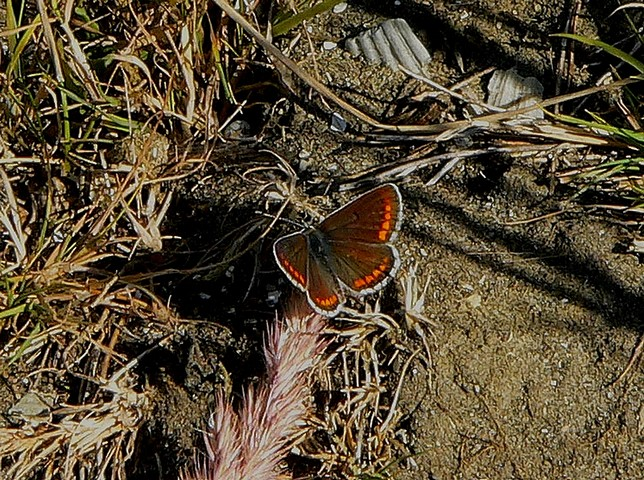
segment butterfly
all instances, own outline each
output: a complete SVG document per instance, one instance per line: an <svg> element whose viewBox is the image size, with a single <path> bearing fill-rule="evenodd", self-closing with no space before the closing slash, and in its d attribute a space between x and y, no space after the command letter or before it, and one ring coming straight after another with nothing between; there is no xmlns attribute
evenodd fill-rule
<svg viewBox="0 0 644 480"><path fill-rule="evenodd" d="M284 236L276 240L273 246L274 255L278 265L293 284L306 295L309 303L315 312L328 316L335 316L345 303L347 293L357 296L363 296L381 290L400 268L400 257L397 249L392 244L396 237L402 221L402 199L398 187L393 184L384 184L360 196L332 213L317 226Z"/></svg>

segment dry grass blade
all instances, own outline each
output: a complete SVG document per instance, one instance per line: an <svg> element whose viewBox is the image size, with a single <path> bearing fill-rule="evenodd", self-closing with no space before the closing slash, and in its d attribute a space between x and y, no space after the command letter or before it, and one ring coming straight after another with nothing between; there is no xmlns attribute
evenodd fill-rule
<svg viewBox="0 0 644 480"><path fill-rule="evenodd" d="M51 22L44 0L37 0L36 2L42 23L43 30L49 51L50 56L54 64L54 68L57 81L62 84L64 82L64 78L61 60L58 51L53 31L51 27Z"/></svg>
<svg viewBox="0 0 644 480"><path fill-rule="evenodd" d="M390 464L392 457L400 451L394 447L400 413L398 407L398 396L406 380L405 373L420 352L411 352L398 341L403 332L392 318L381 313L361 313L348 311L351 316L331 332L338 340L320 372L320 391L331 393L326 402L317 408L324 414L315 419L316 431L301 447L304 456L318 460L321 466L316 475L337 475L352 478L369 478ZM398 382L398 387L393 398L388 394L391 390L386 386ZM403 355L408 355L401 369L393 367ZM403 374L394 373L392 369Z"/></svg>
<svg viewBox="0 0 644 480"><path fill-rule="evenodd" d="M430 280L429 276L425 281L425 285L421 287L418 271L418 263L401 272L401 284L403 293L405 318L408 330L416 333L422 341L427 357L427 364L431 366L432 360L431 349L429 345L428 335L430 335L435 338L432 329L439 328L439 324L435 321L429 318L425 313L425 305L426 297L430 284Z"/></svg>
<svg viewBox="0 0 644 480"><path fill-rule="evenodd" d="M27 255L27 247L26 245L27 237L23 229L20 213L10 180L4 168L0 167L0 179L2 182L3 191L0 195L0 221L10 239L15 256L15 262L9 266L2 266L1 275L5 275L11 271L19 267Z"/></svg>
<svg viewBox="0 0 644 480"><path fill-rule="evenodd" d="M47 472L47 478L70 478L96 471L104 472L114 479L126 480L125 467L134 450L137 432L144 417L143 413L147 402L145 396L123 386L129 378L124 377L115 390L116 383L112 382L113 400L99 405L87 405L82 407L62 408L50 414L56 416L57 420L38 418L26 419L36 422L33 429L17 428L0 428L0 458L14 458L11 466L3 472L6 478L29 478L37 471Z"/></svg>

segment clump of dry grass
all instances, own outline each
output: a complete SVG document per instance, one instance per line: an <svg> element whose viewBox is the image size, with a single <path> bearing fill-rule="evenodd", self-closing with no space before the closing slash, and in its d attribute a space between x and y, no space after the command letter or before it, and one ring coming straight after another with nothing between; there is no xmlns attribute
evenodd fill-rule
<svg viewBox="0 0 644 480"><path fill-rule="evenodd" d="M609 112L602 114L587 111L590 121L579 116L557 115L556 119L587 129L599 137L610 138L619 143L619 151L607 153L603 152L593 152L585 157L583 164L571 166L558 172L557 176L562 183L577 185L575 196L581 198L585 194L594 199L592 208L599 207L624 213L623 217L629 224L642 225L641 215L644 211L644 185L641 180L644 169L644 139L642 117L644 106L644 98L640 89L625 87L611 95L608 102L612 108ZM644 63L625 51L598 40L575 35L560 35L593 47L621 61L620 67L636 74L631 78L641 82L644 78ZM617 77L618 73L615 68L605 74L605 78ZM634 6L630 4L615 10L624 12ZM634 23L627 14L627 19L635 31Z"/></svg>
<svg viewBox="0 0 644 480"><path fill-rule="evenodd" d="M159 227L166 210L154 203L151 198L162 199L171 192L160 183L152 187L145 184L149 177L140 163L131 165L125 174L106 173L90 187L96 204L76 211L68 207L65 192L55 191L65 182L51 181L44 196L26 198L19 180L34 181L30 173L15 169L13 175L0 171L2 178L0 217L9 240L2 248L3 287L0 291L0 330L4 343L0 369L16 399L27 391L45 394L53 398L46 418L14 417L10 425L0 428L0 458L9 478L71 478L78 474L94 479L101 473L125 480L129 458L134 454L137 434L149 414L146 394L136 392L137 377L132 374L128 348L122 347L123 339L130 340L137 322L147 322L150 339L167 335L173 313L146 288L129 280L114 267L139 251L159 248L162 238ZM148 202L137 204L137 198L144 191ZM156 198L150 191L157 188Z"/></svg>
<svg viewBox="0 0 644 480"><path fill-rule="evenodd" d="M407 454L406 446L396 439L401 415L398 405L398 395L404 384L409 366L416 358L418 351L410 352L408 348L409 343L405 338L406 333L392 317L383 313L373 312L362 313L349 311L331 332L336 340L319 373L317 389L321 392L318 396L322 401L312 422L316 427L309 439L300 446L300 455L320 462L316 476L330 475L348 478L378 476L394 460Z"/></svg>
<svg viewBox="0 0 644 480"><path fill-rule="evenodd" d="M62 6L39 0L32 4L21 2L7 4L3 65L7 67L0 75L0 239L0 334L4 347L0 361L0 370L10 395L1 397L3 405L18 400L28 391L45 394L52 399L47 417L38 419L16 417L0 427L0 462L9 478L99 477L125 478L139 428L149 416L148 399L131 370L130 357L139 353L133 343L157 342L172 331L173 311L155 296L152 279L164 272L147 270L144 276L126 266L133 260L164 248L163 224L173 198L175 181L193 173L205 164L209 146L232 111L220 109L230 88L226 79L235 65L218 50L229 33L231 46L244 48L203 1L189 6L138 4L116 6L105 2L69 3ZM173 149L187 140L198 139L207 145L195 157L189 148Z"/></svg>
<svg viewBox="0 0 644 480"><path fill-rule="evenodd" d="M131 381L130 376L118 374L104 388L112 400L76 406L62 406L44 418L31 418L30 427L0 428L0 458L13 460L3 471L4 478L29 478L39 471L43 478L78 478L84 474L87 478L96 476L96 472L105 472L110 478L126 480L126 463L134 453L137 433L145 419L146 399L144 394L137 393L126 385ZM58 418L55 422L54 415Z"/></svg>

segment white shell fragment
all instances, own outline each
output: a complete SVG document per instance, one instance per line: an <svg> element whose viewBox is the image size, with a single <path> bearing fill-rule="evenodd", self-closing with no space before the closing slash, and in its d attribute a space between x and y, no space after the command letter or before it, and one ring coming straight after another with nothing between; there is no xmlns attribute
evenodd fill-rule
<svg viewBox="0 0 644 480"><path fill-rule="evenodd" d="M333 7L332 11L334 12L332 13L338 14L343 12L347 9L348 5L346 2L341 2Z"/></svg>
<svg viewBox="0 0 644 480"><path fill-rule="evenodd" d="M392 19L384 22L376 27L366 31L356 37L348 39L345 45L348 51L354 56L363 55L369 63L377 64L384 63L396 72L401 67L417 74L423 74L423 69L431 60L430 54L404 19Z"/></svg>
<svg viewBox="0 0 644 480"><path fill-rule="evenodd" d="M634 238L629 246L628 251L634 253L644 253L644 239L638 238Z"/></svg>
<svg viewBox="0 0 644 480"><path fill-rule="evenodd" d="M489 81L488 86L488 104L497 107L514 110L537 104L542 101L543 87L541 83L534 77L523 78L513 70L496 70ZM543 119L545 115L541 109L537 108L519 116L520 121L518 123L534 120Z"/></svg>

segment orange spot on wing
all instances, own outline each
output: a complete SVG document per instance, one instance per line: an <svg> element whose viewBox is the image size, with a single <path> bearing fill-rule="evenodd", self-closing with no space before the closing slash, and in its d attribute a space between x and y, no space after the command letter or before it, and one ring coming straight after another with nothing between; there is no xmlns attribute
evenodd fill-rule
<svg viewBox="0 0 644 480"><path fill-rule="evenodd" d="M354 288L358 289L362 289L364 287L371 287L377 284L385 277L387 272L390 268L391 260L385 256L380 265L374 269L371 273L365 276L355 280L353 283Z"/></svg>
<svg viewBox="0 0 644 480"><path fill-rule="evenodd" d="M378 239L384 242L389 238L394 227L392 224L393 214L393 209L392 204L388 203L384 205L384 212L383 216L378 233Z"/></svg>
<svg viewBox="0 0 644 480"><path fill-rule="evenodd" d="M320 306L321 308L330 310L334 308L338 305L339 301L337 295L334 294L326 298L316 297L313 299L316 305Z"/></svg>
<svg viewBox="0 0 644 480"><path fill-rule="evenodd" d="M307 285L306 284L306 279L303 273L298 270L293 266L291 262L281 257L281 261L284 267L287 271L293 278L295 280L303 286Z"/></svg>
<svg viewBox="0 0 644 480"><path fill-rule="evenodd" d="M391 230L391 226L390 221L386 220L382 222L379 233L379 238L381 241L385 241L388 237L388 233L389 234Z"/></svg>

